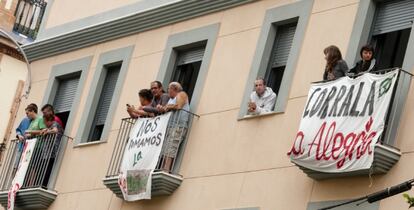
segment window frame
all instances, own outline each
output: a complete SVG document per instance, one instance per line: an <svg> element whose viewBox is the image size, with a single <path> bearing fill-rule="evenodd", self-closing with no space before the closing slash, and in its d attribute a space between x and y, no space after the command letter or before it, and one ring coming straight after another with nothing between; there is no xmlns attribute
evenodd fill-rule
<svg viewBox="0 0 414 210"><path fill-rule="evenodd" d="M113 50L100 54L93 77L88 95L87 95L85 108L83 112L88 114L82 115L77 135L74 142L74 147L107 142L112 125L114 114L121 94L120 94L134 49L134 45L122 48ZM119 63L122 62L118 78L107 116L105 125L100 139L92 142L88 141L90 131L97 107L98 100L100 96L103 87L104 79L106 75L106 66L116 63Z"/></svg>
<svg viewBox="0 0 414 210"><path fill-rule="evenodd" d="M250 99L250 95L253 90L253 86L254 82L257 77L264 77L269 66L270 55L277 35L277 26L283 25L295 22L297 21L297 24L295 34L289 54L279 92L276 99L276 103L273 111L269 113L260 115L255 115L254 117L267 116L270 114L285 113L287 103L289 96L290 88L296 68L300 51L305 35L305 33L312 9L314 0L310 0L308 1L302 1L270 9L267 10L265 16L262 26L256 49L253 59L248 79L246 84L242 101L238 117L239 120L252 118L252 116L247 115L247 104Z"/></svg>
<svg viewBox="0 0 414 210"><path fill-rule="evenodd" d="M190 107L191 111L195 113L197 109L198 104L201 97L202 90L205 82L213 51L217 38L220 26L220 23L214 24L194 29L187 31L177 33L169 36L167 42L164 52L159 71L156 77L158 81L162 81L163 85L166 87L172 78L176 65L177 56L179 50L183 50L202 45L205 43L205 49L196 84L193 93L192 102L190 103Z"/></svg>
<svg viewBox="0 0 414 210"><path fill-rule="evenodd" d="M200 100L202 92L210 64L215 44L217 39L220 26L220 23L216 23L187 31L177 33L169 36L166 45L157 76L157 80L162 82L165 87L166 87L172 78L176 65L178 50L187 49L205 43L205 49L201 65L199 71L190 106L190 112L196 113L198 104ZM186 138L181 144L181 147L177 156L175 164L172 170L173 173L178 173L179 169L180 169L187 142L188 137L191 130L191 126L192 122L189 122L189 126Z"/></svg>
<svg viewBox="0 0 414 210"><path fill-rule="evenodd" d="M362 46L370 41L372 34L373 21L374 21L376 9L376 4L382 0L370 0L368 1L360 1L354 23L346 56L346 61L351 64L354 65L359 58L359 51ZM409 91L411 81L411 77L407 74L400 74L400 78L398 82L393 105L390 111L390 116L388 125L385 131L384 144L391 145L395 145L398 129ZM413 73L414 61L408 56L414 54L414 24L413 24L406 50L402 67L406 71Z"/></svg>
<svg viewBox="0 0 414 210"><path fill-rule="evenodd" d="M55 98L57 91L59 83L58 79L69 75L80 74L80 77L74 100L75 101L79 101L81 97L92 60L93 56L86 57L64 63L60 64L54 65L50 73L42 104L52 104ZM57 177L64 155L64 150L61 150L58 154L58 156L50 176L49 180L48 189L53 189L55 185ZM64 135L70 136L76 113L79 107L79 103L73 103L71 107L70 114L67 121L65 128ZM67 141L62 141L61 148L66 148Z"/></svg>

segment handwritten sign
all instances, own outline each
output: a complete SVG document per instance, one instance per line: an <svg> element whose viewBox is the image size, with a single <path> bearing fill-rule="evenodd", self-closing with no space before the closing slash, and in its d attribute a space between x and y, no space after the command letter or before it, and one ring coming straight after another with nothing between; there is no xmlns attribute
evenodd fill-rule
<svg viewBox="0 0 414 210"><path fill-rule="evenodd" d="M332 173L341 172L347 172L365 169L369 169L372 165L374 148L380 137L383 131L385 119L390 102L394 86L398 75L398 71L393 71L388 73L380 75L372 74L368 73L354 79L346 77L333 81L324 83L314 84L310 88L307 101L298 132L291 149L288 153L292 161L296 164L316 171Z"/></svg>
<svg viewBox="0 0 414 210"><path fill-rule="evenodd" d="M144 199L151 199L151 186L152 174L157 164L162 148L167 128L171 113L167 113L153 118L139 118L130 133L129 140L126 146L125 151L121 165L120 173L118 182L125 200L130 201L134 201Z"/></svg>

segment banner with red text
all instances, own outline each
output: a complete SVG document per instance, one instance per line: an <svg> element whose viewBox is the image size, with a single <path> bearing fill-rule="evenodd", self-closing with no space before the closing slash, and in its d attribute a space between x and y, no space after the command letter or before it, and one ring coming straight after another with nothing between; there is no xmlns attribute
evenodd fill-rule
<svg viewBox="0 0 414 210"><path fill-rule="evenodd" d="M121 189L123 196L126 201L134 201L144 199L151 199L152 178L152 174L158 162L162 149L164 140L166 136L166 132L171 113L167 113L153 118L139 118L132 129L129 136L129 140L126 146L121 165L118 183Z"/></svg>
<svg viewBox="0 0 414 210"><path fill-rule="evenodd" d="M12 181L11 188L9 189L8 196L8 205L7 210L12 210L14 209L15 201L16 194L21 187L22 185L27 172L28 167L37 141L36 137L35 139L31 139L25 140L23 147L22 152L18 166L16 173Z"/></svg>
<svg viewBox="0 0 414 210"><path fill-rule="evenodd" d="M384 130L384 123L398 74L398 70L382 74L375 74L367 73L355 78L344 77L334 81L324 83L312 84L309 91L306 105L302 117L298 133L296 135L294 143L289 153L292 162L303 167L320 172L335 173L348 172L370 168L373 162L374 148Z"/></svg>

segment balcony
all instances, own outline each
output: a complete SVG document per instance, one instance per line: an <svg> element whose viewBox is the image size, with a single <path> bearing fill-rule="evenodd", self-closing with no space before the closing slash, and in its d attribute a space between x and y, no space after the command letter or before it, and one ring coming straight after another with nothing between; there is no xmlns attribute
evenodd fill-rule
<svg viewBox="0 0 414 210"><path fill-rule="evenodd" d="M183 179L178 173L180 163L185 147L190 128L191 123L195 114L182 110L180 110L173 113L168 124L166 134L166 138L169 138L170 129L171 131L179 127L183 127L183 125L178 125L178 121L184 113L189 116L187 128L187 132L181 133L181 139L183 139L173 159L171 169L169 170L162 169L165 159L160 155L157 166L152 176L152 186L151 193L153 196L170 195L180 186ZM131 130L135 124L136 119L128 118L122 119L122 120L115 144L110 163L105 177L103 180L104 185L112 191L118 198L123 198L122 192L118 184L118 176L125 148L129 140L129 135ZM162 150L165 151L165 149L170 147L171 141L165 141Z"/></svg>
<svg viewBox="0 0 414 210"><path fill-rule="evenodd" d="M298 164L293 161L291 162L296 165L309 177L316 180L320 180L334 178L356 176L378 174L386 174L399 160L401 156L401 153L399 149L393 146L395 141L396 132L396 128L398 128L399 119L398 112L401 114L401 98L397 98L401 96L400 89L403 84L403 80L406 80L410 73L403 70L399 69L399 75L398 75L387 112L383 133L375 147L373 153L373 161L372 165L370 169L360 170L349 172L333 173L329 173L317 171L303 166ZM396 69L388 69L375 72L377 74L383 74Z"/></svg>
<svg viewBox="0 0 414 210"><path fill-rule="evenodd" d="M15 11L15 15L16 19L13 27L13 31L23 35L33 40L36 39L42 20L44 14L46 9L47 3L45 0L19 0Z"/></svg>
<svg viewBox="0 0 414 210"><path fill-rule="evenodd" d="M47 134L49 135L39 136L33 151L32 158L30 162L21 188L17 193L15 203L15 207L23 209L47 209L57 197L57 192L51 188L49 182L51 175L55 168L58 155L64 142L67 138L57 134ZM23 143L16 140L12 140L6 149L6 153L0 173L0 204L7 209L8 192L11 186L20 159Z"/></svg>

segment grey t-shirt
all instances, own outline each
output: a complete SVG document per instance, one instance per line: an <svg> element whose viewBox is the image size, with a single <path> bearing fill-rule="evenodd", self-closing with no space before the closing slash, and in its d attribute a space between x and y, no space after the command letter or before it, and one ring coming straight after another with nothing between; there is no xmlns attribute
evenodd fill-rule
<svg viewBox="0 0 414 210"><path fill-rule="evenodd" d="M142 109L146 112L157 114L160 114L158 110L156 109L157 105L165 106L168 102L169 101L169 97L167 93L165 93L161 95L161 96L158 100L154 97L150 105L150 106L145 107Z"/></svg>

